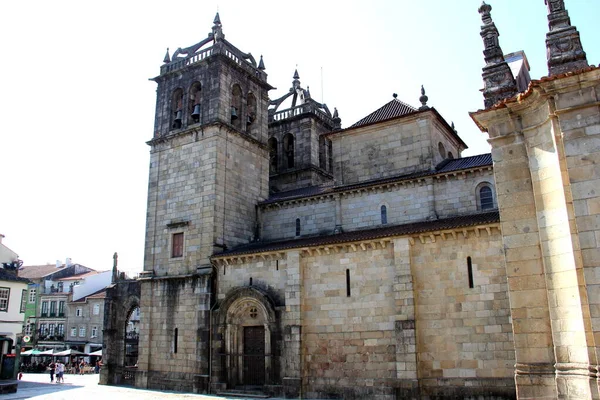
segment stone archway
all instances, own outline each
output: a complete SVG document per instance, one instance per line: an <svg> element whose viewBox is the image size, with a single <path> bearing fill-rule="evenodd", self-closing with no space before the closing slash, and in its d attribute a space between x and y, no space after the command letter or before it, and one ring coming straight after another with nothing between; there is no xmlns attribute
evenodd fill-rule
<svg viewBox="0 0 600 400"><path fill-rule="evenodd" d="M276 319L273 305L267 295L258 289L250 287L244 287L231 292L220 308L220 323L222 334L222 348L224 352L222 360L227 386L231 388L241 387L250 388L257 388L273 382L273 354L272 333L276 326Z"/></svg>
<svg viewBox="0 0 600 400"><path fill-rule="evenodd" d="M126 368L126 336L128 320L135 308L140 306L140 285L139 281L130 280L132 281L119 281L107 290L105 305L103 344L103 366L100 371L100 383L120 385L125 384L133 384L135 377L135 371Z"/></svg>

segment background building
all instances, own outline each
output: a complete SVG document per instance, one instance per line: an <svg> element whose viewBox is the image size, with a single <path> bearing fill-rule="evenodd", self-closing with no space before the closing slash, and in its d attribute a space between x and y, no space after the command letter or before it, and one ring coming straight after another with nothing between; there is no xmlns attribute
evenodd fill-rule
<svg viewBox="0 0 600 400"><path fill-rule="evenodd" d="M17 276L17 269L22 263L18 258L18 254L11 250L1 242L5 235L0 235L0 353L0 379L15 379L17 371L15 367L17 360L17 348L21 341L24 316L27 297L27 290L28 280Z"/></svg>

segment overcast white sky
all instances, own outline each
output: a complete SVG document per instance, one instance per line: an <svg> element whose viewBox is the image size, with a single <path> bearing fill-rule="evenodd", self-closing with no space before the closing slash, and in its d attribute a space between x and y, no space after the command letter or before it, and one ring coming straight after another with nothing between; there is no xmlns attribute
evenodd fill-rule
<svg viewBox="0 0 600 400"><path fill-rule="evenodd" d="M226 38L243 51L264 57L270 84L278 88L270 93L276 99L289 89L297 65L303 87L310 86L312 97L338 109L345 128L392 99L394 91L405 102L419 107L420 85L424 84L430 102L449 122L454 121L460 135L470 148L462 156L489 152L485 135L479 132L467 113L482 108L481 77L483 43L479 35L481 20L477 10L481 0L448 0L296 1L197 1L36 1L5 1L0 4L0 36L4 45L0 54L0 157L1 163L0 232L6 236L3 243L19 254L26 265L52 263L70 256L73 261L98 270L110 269L114 251L118 252L120 269L141 272L143 261L149 147L144 143L152 137L156 84L147 80L158 74L166 48L187 47L207 37L218 8ZM501 34L500 43L505 53L524 49L529 59L533 79L547 75L545 55L546 9L543 0L490 0L493 19ZM600 12L600 0L565 0L573 23L579 29L589 63L597 66L600 55L597 22Z"/></svg>

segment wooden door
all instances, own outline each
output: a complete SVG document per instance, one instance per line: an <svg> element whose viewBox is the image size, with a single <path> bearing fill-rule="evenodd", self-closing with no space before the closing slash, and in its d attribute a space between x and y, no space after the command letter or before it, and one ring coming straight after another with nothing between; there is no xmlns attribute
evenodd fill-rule
<svg viewBox="0 0 600 400"><path fill-rule="evenodd" d="M245 385L264 385L265 381L265 331L264 326L249 326L244 328L244 334L243 379Z"/></svg>

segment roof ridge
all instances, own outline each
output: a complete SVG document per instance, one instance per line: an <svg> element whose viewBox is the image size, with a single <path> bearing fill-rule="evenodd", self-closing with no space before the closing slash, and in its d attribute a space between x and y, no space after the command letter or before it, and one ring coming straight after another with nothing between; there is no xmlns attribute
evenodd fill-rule
<svg viewBox="0 0 600 400"><path fill-rule="evenodd" d="M418 109L396 98L393 99L358 121L350 126L349 128L357 127L394 118L418 111Z"/></svg>

